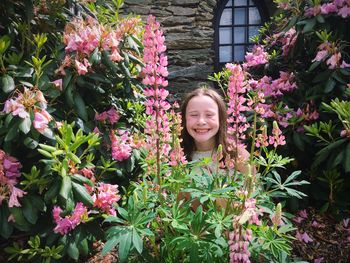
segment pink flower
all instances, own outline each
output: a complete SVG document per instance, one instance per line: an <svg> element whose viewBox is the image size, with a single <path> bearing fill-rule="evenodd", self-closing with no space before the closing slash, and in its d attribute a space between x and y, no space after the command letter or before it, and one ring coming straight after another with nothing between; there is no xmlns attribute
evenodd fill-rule
<svg viewBox="0 0 350 263"><path fill-rule="evenodd" d="M272 136L269 136L269 142L272 146L273 144L275 148L279 145L284 145L286 144L285 140L285 136L283 135L282 134L281 130L280 130L276 121L273 121L273 123Z"/></svg>
<svg viewBox="0 0 350 263"><path fill-rule="evenodd" d="M121 161L128 159L130 157L132 149L129 143L129 135L127 131L125 131L119 130L118 132L120 136L116 136L115 132L112 130L110 133L111 146L112 150L112 157L114 160Z"/></svg>
<svg viewBox="0 0 350 263"><path fill-rule="evenodd" d="M316 56L312 61L313 62L317 61L321 61L325 59L328 54L328 51L326 50L322 50L318 51L318 52Z"/></svg>
<svg viewBox="0 0 350 263"><path fill-rule="evenodd" d="M328 68L332 69L336 68L339 64L339 62L341 58L341 53L338 52L334 54L326 61L326 64L330 67Z"/></svg>
<svg viewBox="0 0 350 263"><path fill-rule="evenodd" d="M345 18L349 16L350 14L350 7L348 6L343 6L343 7L339 9L338 14L339 15L343 18Z"/></svg>
<svg viewBox="0 0 350 263"><path fill-rule="evenodd" d="M20 207L21 205L18 199L24 196L26 192L16 187L17 181L21 174L19 170L22 166L19 161L15 158L5 153L4 151L0 150L0 206L4 200L8 200L8 207L15 207L13 206Z"/></svg>
<svg viewBox="0 0 350 263"><path fill-rule="evenodd" d="M113 61L119 62L120 61L124 59L120 54L118 49L113 49L112 53L110 55L110 60Z"/></svg>
<svg viewBox="0 0 350 263"><path fill-rule="evenodd" d="M144 77L142 83L148 87L144 90L144 94L147 99L144 104L146 107L146 114L150 117L146 120L145 131L147 135L146 141L147 143L146 147L149 151L148 159L153 158L156 154L160 154L160 159L166 162L169 158L170 147L169 143L171 138L170 131L169 118L164 112L170 108L170 104L165 100L169 93L164 88L168 85L168 81L165 79L168 75L167 65L168 63L167 58L163 53L166 49L164 43L165 39L163 35L163 31L160 28L160 24L156 21L154 16L149 16L147 19L147 23L143 37L143 42L144 46L143 57L145 66L142 71Z"/></svg>
<svg viewBox="0 0 350 263"><path fill-rule="evenodd" d="M98 187L97 188L97 192L93 196L94 203L94 207L100 208L102 210L107 214L116 215L116 212L114 208L115 203L119 201L120 197L118 189L118 185L113 185L105 183L100 183Z"/></svg>
<svg viewBox="0 0 350 263"><path fill-rule="evenodd" d="M23 104L20 103L16 100L12 99L8 99L7 101L6 99L5 105L3 111L8 114L9 113L10 113L14 116L18 116L21 118L26 119L24 118L29 118L29 114Z"/></svg>
<svg viewBox="0 0 350 263"><path fill-rule="evenodd" d="M40 110L42 111L35 111L33 123L34 128L38 130L39 132L39 133L43 134L48 127L48 123L52 120L52 116L45 110Z"/></svg>
<svg viewBox="0 0 350 263"><path fill-rule="evenodd" d="M301 217L307 219L308 217L308 215L306 209L302 210L301 209L298 213Z"/></svg>
<svg viewBox="0 0 350 263"><path fill-rule="evenodd" d="M120 116L118 112L115 108L111 108L111 109L107 111L107 113L108 119L111 124L117 123L120 118Z"/></svg>
<svg viewBox="0 0 350 263"><path fill-rule="evenodd" d="M60 207L56 206L53 209L52 214L53 212L53 217L56 224L56 228L55 226L54 231L56 233L61 233L59 234L64 235L68 233L72 230L78 225L82 222L84 222L87 220L88 214L87 208L83 205L84 204L80 202L78 203L77 203L73 212L70 216L68 215L63 218L60 215L62 211Z"/></svg>
<svg viewBox="0 0 350 263"><path fill-rule="evenodd" d="M333 3L329 3L321 5L321 14L325 14L334 13L338 11L338 10L337 6Z"/></svg>
<svg viewBox="0 0 350 263"><path fill-rule="evenodd" d="M307 233L305 231L302 235L298 230L296 233L296 238L300 241L306 243L313 242L313 241Z"/></svg>
<svg viewBox="0 0 350 263"><path fill-rule="evenodd" d="M324 259L323 257L321 258L314 259L314 262L312 263L322 263Z"/></svg>
<svg viewBox="0 0 350 263"><path fill-rule="evenodd" d="M87 67L86 65L82 63L77 60L75 60L75 66L77 71L79 75L85 75L88 71Z"/></svg>
<svg viewBox="0 0 350 263"><path fill-rule="evenodd" d="M249 67L258 66L256 65L266 64L268 61L268 55L264 50L263 46L257 45L256 44L253 48L251 53L249 52L247 52L245 57L246 61L246 65Z"/></svg>
<svg viewBox="0 0 350 263"><path fill-rule="evenodd" d="M62 91L62 86L63 82L62 79L57 79L57 80L50 82L52 83L56 86L55 87L61 91Z"/></svg>
<svg viewBox="0 0 350 263"><path fill-rule="evenodd" d="M17 199L23 197L26 193L26 192L20 189L13 186L12 189L11 194L9 200L8 206L11 207L15 207L13 206L20 207L21 207L21 205Z"/></svg>

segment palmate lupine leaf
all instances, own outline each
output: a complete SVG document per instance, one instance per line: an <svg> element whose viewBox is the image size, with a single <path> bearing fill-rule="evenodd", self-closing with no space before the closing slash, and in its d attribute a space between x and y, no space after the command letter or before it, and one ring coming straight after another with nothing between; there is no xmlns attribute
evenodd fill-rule
<svg viewBox="0 0 350 263"><path fill-rule="evenodd" d="M286 197L291 196L296 197L300 199L306 196L305 194L300 191L291 188L291 186L299 186L307 184L309 184L310 183L304 180L300 181L294 181L298 176L299 174L300 176L301 171L294 171L282 184L282 180L280 176L276 171L272 171L271 174L275 177L266 177L265 180L266 181L272 184L272 189L268 192L270 192L272 196L277 197L277 196Z"/></svg>

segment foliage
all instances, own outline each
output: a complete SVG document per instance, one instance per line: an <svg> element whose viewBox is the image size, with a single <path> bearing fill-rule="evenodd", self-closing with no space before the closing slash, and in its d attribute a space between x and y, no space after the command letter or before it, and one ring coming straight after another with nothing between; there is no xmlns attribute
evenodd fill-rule
<svg viewBox="0 0 350 263"><path fill-rule="evenodd" d="M148 87L145 92L150 98L146 103L146 109L150 114L147 120L148 129L145 147L142 152L143 171L138 181L132 183L119 208L117 215L108 217L104 222L113 225L108 227L106 244L102 252L106 253L117 247L120 262L174 262L175 260L183 262L226 262L228 258L232 262L249 262L250 258L256 261L276 262L281 259L288 263L293 237L290 232L295 230L291 222L282 211L282 204L275 205L274 200L295 197L299 198L306 196L296 188L308 183L295 180L301 172L295 172L282 181L278 171L292 160L278 155L275 148L285 142L276 123L270 137L261 139L257 113L251 110L253 116L246 124L241 117L247 105L258 105L259 98L259 94L247 88L242 69L239 65L228 65L226 71L222 73L228 78L218 80L227 93L230 116L229 122L232 126L229 130L231 147L237 147L237 142L242 143L241 125L249 124L255 130L249 133L252 141L260 142L259 153L255 153L255 143L252 144L250 158L246 164L247 169L243 172L237 170L239 156L227 156L223 159L222 146L218 147L216 154L211 158L189 162L185 161L179 143L181 117L173 111L164 111L167 107L164 76L165 69L160 69L158 64L162 56L163 42L161 37L150 41L146 36L144 53L154 55L145 70L153 79L146 75L144 82ZM149 17L144 36L162 34L153 17ZM268 145L273 145L274 149L270 150Z"/></svg>
<svg viewBox="0 0 350 263"><path fill-rule="evenodd" d="M163 32L154 17L150 16L144 26L138 17L121 18L118 13L123 1L99 1L79 4L62 1L40 1L33 6L27 0L1 2L0 71L1 84L0 99L4 107L0 115L0 202L0 228L1 242L16 241L5 249L10 258L22 261L47 262L65 259L79 261L88 256L95 241L105 241L104 254L117 247L120 262L171 262L178 260L185 262L224 262L229 258L231 262L249 262L249 258L258 261L290 261L293 225L288 214L283 213L284 199L291 197L301 198L305 195L299 189L306 181L296 181L299 171L288 174L281 170L293 159L280 156L275 147L284 144L284 136L275 121L269 126L261 112L262 97L260 92L249 86L249 77L239 65L229 65L217 78L226 95L229 111L229 143L238 155L223 158L221 145L212 159L187 163L180 145L181 117L167 100L168 75ZM238 147L250 147L250 156L244 172L235 168L239 158ZM119 193L118 185L125 186L123 193Z"/></svg>
<svg viewBox="0 0 350 263"><path fill-rule="evenodd" d="M284 128L283 133L286 137L287 147L285 151L295 158L292 169L303 169L306 180L311 180L310 193L316 206L323 205L323 197L329 195L331 189L331 185L327 188L320 186L317 177L321 177L321 173L316 171L326 171L325 174L335 169L345 183L342 189L338 188L332 195L337 197L330 207L336 212L342 210L348 206L349 200L344 196L349 186L348 175L349 171L348 162L349 151L348 142L346 105L349 99L349 37L347 26L349 22L348 1L318 1L276 0L277 10L275 16L260 30L260 34L254 38L257 44L246 56L245 67L250 76L252 85L263 93L266 104L264 117L275 120Z"/></svg>
<svg viewBox="0 0 350 263"><path fill-rule="evenodd" d="M116 184L127 185L129 180L138 173L139 144L138 133L144 126L144 110L142 92L143 86L139 77L143 64L141 55L143 46L140 40L143 28L141 21L138 17L121 18L117 13L123 1L98 1L90 4L66 1L33 1L1 1L0 54L0 98L2 107L0 115L0 138L1 158L0 197L1 203L0 214L1 222L0 227L1 243L14 238L15 244L6 250L12 259L49 262L68 257L77 260L88 255L93 242L105 238L101 226L103 218L116 212L115 206L120 197ZM24 242L20 239L28 240L28 245Z"/></svg>

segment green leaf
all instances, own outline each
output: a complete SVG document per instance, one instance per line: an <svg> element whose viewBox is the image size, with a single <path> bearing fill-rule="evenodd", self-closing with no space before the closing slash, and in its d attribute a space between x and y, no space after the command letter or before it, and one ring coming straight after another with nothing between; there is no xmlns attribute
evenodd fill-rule
<svg viewBox="0 0 350 263"><path fill-rule="evenodd" d="M314 61L316 62L312 63L308 70L310 72L314 70L314 69L320 65L321 61Z"/></svg>
<svg viewBox="0 0 350 263"><path fill-rule="evenodd" d="M30 149L34 149L37 148L38 144L39 144L38 141L34 140L33 138L27 137L26 137L24 141L24 145Z"/></svg>
<svg viewBox="0 0 350 263"><path fill-rule="evenodd" d="M306 20L306 23L303 29L303 32L306 33L311 32L316 24L316 19L314 18L310 18L312 19Z"/></svg>
<svg viewBox="0 0 350 263"><path fill-rule="evenodd" d="M10 46L11 40L11 38L7 35L5 35L0 38L0 53L1 55L5 53L5 52L8 48Z"/></svg>
<svg viewBox="0 0 350 263"><path fill-rule="evenodd" d="M121 240L119 236L114 236L110 239L108 239L104 246L102 250L102 255L105 255L115 247L120 241Z"/></svg>
<svg viewBox="0 0 350 263"><path fill-rule="evenodd" d="M86 177L79 174L75 174L73 175L72 176L72 180L78 183L82 184L86 184L90 186L94 186L94 185L90 179L86 178Z"/></svg>
<svg viewBox="0 0 350 263"><path fill-rule="evenodd" d="M11 141L12 140L16 137L17 137L19 129L18 131L18 129L21 119L16 118L16 119L13 120L15 121L11 121L10 125L13 125L9 128L4 140L5 140L5 142Z"/></svg>
<svg viewBox="0 0 350 263"><path fill-rule="evenodd" d="M72 182L73 192L76 199L82 202L86 205L88 205L92 206L94 202L91 196L87 190L86 187L74 182Z"/></svg>
<svg viewBox="0 0 350 263"><path fill-rule="evenodd" d="M10 212L14 217L15 221L14 226L20 230L23 231L29 231L31 227L31 226L27 220L25 218L23 214L23 210L21 208L17 207L11 207L13 208L9 208Z"/></svg>
<svg viewBox="0 0 350 263"><path fill-rule="evenodd" d="M10 214L7 206L3 205L1 205L0 208L0 234L3 238L8 239L12 233L13 232L13 228L8 221L8 218Z"/></svg>
<svg viewBox="0 0 350 263"><path fill-rule="evenodd" d="M54 198L59 194L60 186L58 183L53 183L51 187L49 189L45 194L44 198L45 202L47 202L51 203Z"/></svg>
<svg viewBox="0 0 350 263"><path fill-rule="evenodd" d="M346 147L345 151L345 155L343 163L345 172L347 173L350 172L350 142L349 142Z"/></svg>
<svg viewBox="0 0 350 263"><path fill-rule="evenodd" d="M74 87L72 83L70 83L65 90L65 95L66 101L68 105L68 106L73 107L74 105L73 93L73 89Z"/></svg>
<svg viewBox="0 0 350 263"><path fill-rule="evenodd" d="M23 214L28 221L32 224L35 224L37 220L38 217L37 210L33 205L35 203L32 203L30 199L27 197L23 198L22 199L23 204L22 206Z"/></svg>
<svg viewBox="0 0 350 263"><path fill-rule="evenodd" d="M326 82L324 92L327 93L331 93L329 92L333 91L334 88L336 84L336 81L332 78L331 78Z"/></svg>
<svg viewBox="0 0 350 263"><path fill-rule="evenodd" d="M135 247L139 254L141 254L143 249L143 242L140 236L137 232L135 228L133 228L132 239L133 246Z"/></svg>
<svg viewBox="0 0 350 263"><path fill-rule="evenodd" d="M67 175L62 178L62 182L59 194L65 200L67 200L71 192L72 188L72 184L70 176L67 176Z"/></svg>
<svg viewBox="0 0 350 263"><path fill-rule="evenodd" d="M88 116L85 103L83 99L79 93L75 93L74 96L75 107L76 107L79 117L80 117L85 121L89 120L88 119Z"/></svg>
<svg viewBox="0 0 350 263"><path fill-rule="evenodd" d="M27 134L30 130L32 122L31 121L30 117L25 117L27 118L24 118L21 122L19 126L19 129L25 134Z"/></svg>
<svg viewBox="0 0 350 263"><path fill-rule="evenodd" d="M129 253L131 247L131 243L132 233L130 232L128 232L124 234L122 240L123 240L119 245L119 259L122 261L120 262L125 262Z"/></svg>
<svg viewBox="0 0 350 263"><path fill-rule="evenodd" d="M2 90L6 93L8 93L14 90L15 89L15 85L14 81L12 77L6 74L1 78Z"/></svg>
<svg viewBox="0 0 350 263"><path fill-rule="evenodd" d="M73 240L68 243L67 252L70 257L77 261L79 258L79 250L76 243Z"/></svg>

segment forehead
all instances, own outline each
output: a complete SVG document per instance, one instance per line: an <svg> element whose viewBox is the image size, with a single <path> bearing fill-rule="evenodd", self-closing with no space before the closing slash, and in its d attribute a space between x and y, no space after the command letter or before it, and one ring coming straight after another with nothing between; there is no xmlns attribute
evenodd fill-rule
<svg viewBox="0 0 350 263"><path fill-rule="evenodd" d="M186 112L195 111L218 111L218 105L211 97L204 95L197 95L199 96L195 96L189 100L188 104L186 108Z"/></svg>

